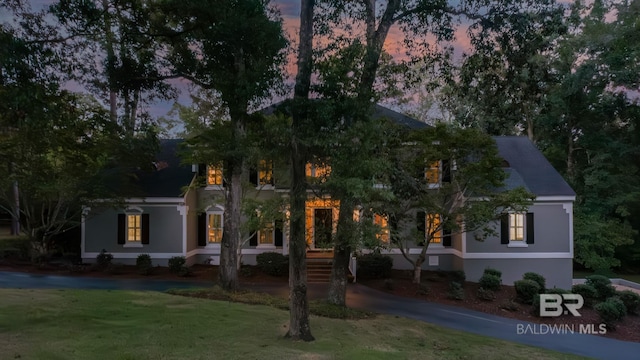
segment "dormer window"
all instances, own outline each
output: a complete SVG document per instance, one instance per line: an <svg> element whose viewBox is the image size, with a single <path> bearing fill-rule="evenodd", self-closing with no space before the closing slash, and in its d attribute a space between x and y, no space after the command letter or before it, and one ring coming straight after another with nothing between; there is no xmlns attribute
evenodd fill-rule
<svg viewBox="0 0 640 360"><path fill-rule="evenodd" d="M306 176L312 178L324 178L328 177L331 173L331 166L327 164L317 164L307 163L306 166Z"/></svg>
<svg viewBox="0 0 640 360"><path fill-rule="evenodd" d="M260 160L258 168L258 177L259 185L263 186L266 185L273 185L274 181L273 180L273 160Z"/></svg>
<svg viewBox="0 0 640 360"><path fill-rule="evenodd" d="M212 185L223 186L223 169L222 162L220 162L215 164L211 164L207 166L207 185Z"/></svg>
<svg viewBox="0 0 640 360"><path fill-rule="evenodd" d="M430 162L425 170L425 177L427 184L432 185L436 185L440 184L442 171L441 172L442 165L441 161L434 161Z"/></svg>
<svg viewBox="0 0 640 360"><path fill-rule="evenodd" d="M389 241L389 237L390 233L389 234L388 216L379 214L374 214L374 219L373 217L374 224L380 227L380 230L376 235L379 241L386 243L390 242Z"/></svg>

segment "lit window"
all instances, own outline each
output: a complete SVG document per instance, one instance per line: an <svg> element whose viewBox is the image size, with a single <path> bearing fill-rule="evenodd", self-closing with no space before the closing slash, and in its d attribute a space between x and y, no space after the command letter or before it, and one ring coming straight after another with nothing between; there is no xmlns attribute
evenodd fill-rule
<svg viewBox="0 0 640 360"><path fill-rule="evenodd" d="M127 242L140 242L142 237L141 234L141 220L142 216L139 214L135 215L127 215Z"/></svg>
<svg viewBox="0 0 640 360"><path fill-rule="evenodd" d="M426 225L427 233L426 231L427 236L431 235L431 239L430 243L434 243L439 244L442 242L442 238L441 219L439 214L426 214Z"/></svg>
<svg viewBox="0 0 640 360"><path fill-rule="evenodd" d="M425 171L425 178L428 184L439 184L440 182L441 168L441 162L439 161L434 161L429 164Z"/></svg>
<svg viewBox="0 0 640 360"><path fill-rule="evenodd" d="M222 218L222 214L208 214L208 239L209 243L220 243L222 239L223 227Z"/></svg>
<svg viewBox="0 0 640 360"><path fill-rule="evenodd" d="M260 160L259 165L259 185L273 185L273 161L269 160Z"/></svg>
<svg viewBox="0 0 640 360"><path fill-rule="evenodd" d="M307 177L316 178L324 178L330 175L331 171L331 166L327 164L315 164L307 163L306 166L306 175Z"/></svg>
<svg viewBox="0 0 640 360"><path fill-rule="evenodd" d="M219 185L219 186L223 185L222 163L219 163L215 165L208 165L207 168L207 185Z"/></svg>
<svg viewBox="0 0 640 360"><path fill-rule="evenodd" d="M510 213L509 216L509 241L524 241L524 213Z"/></svg>
<svg viewBox="0 0 640 360"><path fill-rule="evenodd" d="M272 223L267 223L264 228L259 231L259 244L269 244L269 245L273 244L274 232L274 228Z"/></svg>
<svg viewBox="0 0 640 360"><path fill-rule="evenodd" d="M374 224L380 227L380 232L375 236L381 241L387 243L389 242L389 233L388 218L386 215L374 214Z"/></svg>

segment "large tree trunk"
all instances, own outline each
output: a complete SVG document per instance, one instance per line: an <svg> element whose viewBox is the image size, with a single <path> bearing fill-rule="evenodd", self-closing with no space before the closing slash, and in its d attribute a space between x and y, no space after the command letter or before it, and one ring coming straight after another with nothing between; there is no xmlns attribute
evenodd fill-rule
<svg viewBox="0 0 640 360"><path fill-rule="evenodd" d="M340 205L340 209L337 227L336 241L334 247L334 256L332 266L331 279L328 296L328 303L342 306L346 306L346 294L348 274L348 267L351 255L351 238L353 235L352 227L353 219L353 206L352 202L342 199Z"/></svg>
<svg viewBox="0 0 640 360"><path fill-rule="evenodd" d="M219 275L219 283L222 288L226 290L237 290L238 286L238 252L241 241L241 205L243 193L242 185L242 181L244 173L244 159L241 155L232 158L228 161L227 170L230 174L226 192L223 226L224 229L221 243ZM246 112L240 111L233 111L232 118L235 123L233 136L236 143L240 143L245 136L245 120Z"/></svg>
<svg viewBox="0 0 640 360"><path fill-rule="evenodd" d="M290 316L289 330L286 336L294 340L313 341L309 321L309 312L307 291L305 224L306 178L305 172L306 158L306 151L303 141L299 138L307 113L308 99L310 84L312 61L313 20L314 0L301 0L300 27L300 38L298 56L298 71L294 91L294 101L292 112L293 117L291 147L291 167L290 231L289 252Z"/></svg>

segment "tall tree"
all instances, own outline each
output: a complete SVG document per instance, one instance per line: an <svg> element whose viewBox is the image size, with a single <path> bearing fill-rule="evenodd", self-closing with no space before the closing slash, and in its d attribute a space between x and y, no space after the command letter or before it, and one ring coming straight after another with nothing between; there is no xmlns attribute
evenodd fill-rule
<svg viewBox="0 0 640 360"><path fill-rule="evenodd" d="M469 34L472 44L479 46L483 44L482 40L500 33L504 25L519 19L543 24L548 18L547 14L554 11L553 1L497 1L493 2L475 1L458 3L391 0L383 3L371 0L359 2L329 1L321 3L323 12L318 15L323 23L318 28L318 33L332 40L326 48L329 55L342 46L352 47L363 43L363 52L352 74L356 82L353 93L339 101L351 99L348 112L337 118L351 125L361 122L369 123L372 107L378 97L376 93L384 84L380 80L381 58L384 52L384 46L391 28L395 26L402 32L405 46L408 50L406 65L421 60L429 62L435 59L449 60L438 47L438 42L453 40L455 19L465 19L471 21ZM340 198L340 212L334 250L334 258L329 296L329 302L345 305L346 276L351 247L342 241L350 238L347 234L353 226L352 207L358 200L345 195ZM343 176L359 182L362 178L346 169L334 167L331 174ZM399 76L395 85L401 88L409 79ZM521 28L513 28L514 35Z"/></svg>
<svg viewBox="0 0 640 360"><path fill-rule="evenodd" d="M309 99L312 70L312 62L314 30L314 0L301 0L300 24L297 65L297 73L295 81L293 104L291 111L292 117L292 132L290 145L291 153L290 224L290 238L289 247L290 255L289 272L290 294L290 321L287 336L294 340L313 341L309 320L309 309L307 293L306 253L305 222L305 202L307 198L307 183L305 170L308 157L305 141L305 128L310 123L309 108Z"/></svg>
<svg viewBox="0 0 640 360"><path fill-rule="evenodd" d="M491 137L476 129L466 129L438 124L437 126L415 131L411 133L401 132L395 142L412 145L397 146L392 157L395 161L390 177L390 186L394 195L382 208L392 225L390 245L399 249L407 261L413 265L413 282L419 285L423 265L429 245L435 242L443 243L453 234L463 232L487 235L496 233L491 224L506 210L523 211L532 203L533 196L523 188L505 189L506 176L495 142ZM410 248L420 247L420 252L416 255L409 253ZM406 233L416 223L418 230Z"/></svg>
<svg viewBox="0 0 640 360"><path fill-rule="evenodd" d="M224 230L221 245L221 259L219 281L223 288L233 290L238 288L238 249L241 243L242 185L246 167L247 151L245 142L247 138L246 130L251 118L249 114L251 105L266 97L281 78L281 68L286 40L283 34L281 20L268 6L268 1L258 0L235 0L221 3L209 1L195 3L180 1L166 1L158 3L157 32L162 34L168 49L168 60L174 73L205 89L216 91L228 112L229 121L222 125L228 130L228 148L223 153L217 152L216 158L204 159L208 165L221 158L224 163L224 171L229 180L225 189ZM211 146L210 139L205 136L189 139L194 151Z"/></svg>

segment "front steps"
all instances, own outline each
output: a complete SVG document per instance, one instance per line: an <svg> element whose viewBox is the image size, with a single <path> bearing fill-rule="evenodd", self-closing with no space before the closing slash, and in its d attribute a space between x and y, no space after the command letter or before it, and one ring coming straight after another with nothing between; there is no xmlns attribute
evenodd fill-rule
<svg viewBox="0 0 640 360"><path fill-rule="evenodd" d="M333 251L319 251L309 250L307 253L307 283L328 283L330 282L333 257Z"/></svg>

